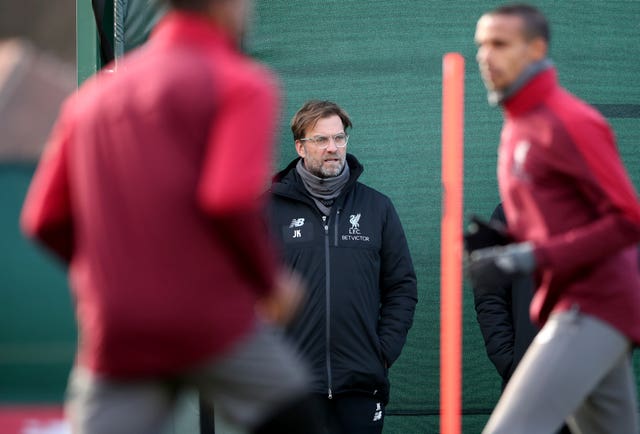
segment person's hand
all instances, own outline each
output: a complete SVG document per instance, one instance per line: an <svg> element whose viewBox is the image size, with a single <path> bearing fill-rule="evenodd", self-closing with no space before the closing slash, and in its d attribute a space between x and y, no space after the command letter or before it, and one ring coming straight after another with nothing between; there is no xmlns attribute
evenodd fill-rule
<svg viewBox="0 0 640 434"><path fill-rule="evenodd" d="M468 225L467 229L464 234L464 246L467 254L479 249L500 245L508 245L511 241L505 226L498 221L494 220L488 222L476 216L472 216Z"/></svg>
<svg viewBox="0 0 640 434"><path fill-rule="evenodd" d="M504 291L504 287L511 284L516 277L531 273L535 267L535 258L533 252L533 244L529 242L524 242L500 246L489 247L475 250L468 254L465 269L475 291L481 293L491 293L495 291Z"/></svg>
<svg viewBox="0 0 640 434"><path fill-rule="evenodd" d="M293 318L303 301L306 291L303 281L299 274L293 271L282 269L276 279L273 291L267 296L259 300L256 307L259 314L268 321L276 324L284 326Z"/></svg>

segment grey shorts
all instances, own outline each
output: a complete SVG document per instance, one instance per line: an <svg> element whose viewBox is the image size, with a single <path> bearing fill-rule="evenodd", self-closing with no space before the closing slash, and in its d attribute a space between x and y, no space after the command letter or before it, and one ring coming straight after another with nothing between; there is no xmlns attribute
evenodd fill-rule
<svg viewBox="0 0 640 434"><path fill-rule="evenodd" d="M186 372L167 378L159 378L126 381L101 377L81 367L74 368L70 377L66 407L67 417L75 434L160 433L173 412L178 396L183 389L192 388L198 390L202 398L212 403L221 416L239 426L250 429L260 423L278 408L291 402L307 392L308 374L294 349L286 342L276 329L261 325L256 331L225 354Z"/></svg>

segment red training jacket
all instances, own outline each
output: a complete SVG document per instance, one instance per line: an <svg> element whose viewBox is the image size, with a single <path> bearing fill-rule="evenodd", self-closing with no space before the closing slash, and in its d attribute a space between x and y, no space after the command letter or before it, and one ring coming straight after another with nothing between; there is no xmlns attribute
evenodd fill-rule
<svg viewBox="0 0 640 434"><path fill-rule="evenodd" d="M595 110L560 87L557 82L556 73L553 68L539 74L504 104L505 116L499 152L498 175L501 195L509 227L516 240L533 240L538 268L539 285L531 305L532 318L541 325L547 320L551 312L566 310L575 307L612 325L636 343L640 343L640 280L636 245L640 240L640 204L618 154L612 132L603 117Z"/></svg>
<svg viewBox="0 0 640 434"><path fill-rule="evenodd" d="M70 283L75 297L80 333L78 362L101 374L116 376L144 376L175 372L221 353L252 328L254 321L254 301L271 290L276 264L265 233L262 202L257 199L264 190L270 175L278 109L278 91L273 75L237 51L232 39L221 29L198 15L174 12L164 18L146 45L125 57L115 74L99 73L66 102L33 179L22 211L21 224L25 234L34 237L69 262Z"/></svg>

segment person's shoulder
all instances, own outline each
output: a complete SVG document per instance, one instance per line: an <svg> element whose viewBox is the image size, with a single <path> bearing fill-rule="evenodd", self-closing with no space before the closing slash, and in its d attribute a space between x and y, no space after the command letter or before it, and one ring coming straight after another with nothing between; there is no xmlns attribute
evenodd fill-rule
<svg viewBox="0 0 640 434"><path fill-rule="evenodd" d="M594 107L579 97L564 88L559 87L552 97L548 101L548 105L555 115L563 121L563 124L570 126L588 124L603 126L608 125L608 123L603 115Z"/></svg>
<svg viewBox="0 0 640 434"><path fill-rule="evenodd" d="M358 188L362 190L362 191L372 195L375 197L386 198L388 199L388 196L376 188L369 185L361 181L357 181L355 184L355 188Z"/></svg>
<svg viewBox="0 0 640 434"><path fill-rule="evenodd" d="M92 75L80 85L77 91L69 95L63 104L62 111L72 111L78 114L82 114L90 107L100 104L107 97L116 97L119 93L119 82L122 81L120 76L112 70L105 68Z"/></svg>
<svg viewBox="0 0 640 434"><path fill-rule="evenodd" d="M241 89L250 90L256 92L270 92L280 87L278 79L275 73L265 65L252 59L249 57L240 53L230 52L219 52L217 56L213 56L209 59L212 72L218 79L219 85L224 86L230 89Z"/></svg>
<svg viewBox="0 0 640 434"><path fill-rule="evenodd" d="M366 195L366 200L379 206L382 205L388 205L392 206L392 201L388 195L375 188L368 185L358 180L355 184L354 189L357 189L361 195Z"/></svg>
<svg viewBox="0 0 640 434"><path fill-rule="evenodd" d="M569 153L578 151L583 154L588 154L592 152L602 152L603 146L611 149L615 148L615 140L612 129L605 117L595 108L565 89L561 89L557 94L555 101L550 107L553 115L560 121L556 124L570 140L555 140L553 149L560 152L564 149L565 156L559 157L559 160L566 160Z"/></svg>

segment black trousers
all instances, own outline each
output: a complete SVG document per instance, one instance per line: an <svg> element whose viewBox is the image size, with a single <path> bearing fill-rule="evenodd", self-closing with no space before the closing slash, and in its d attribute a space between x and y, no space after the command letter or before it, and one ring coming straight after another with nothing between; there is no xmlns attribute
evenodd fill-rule
<svg viewBox="0 0 640 434"><path fill-rule="evenodd" d="M318 395L317 397L321 407L324 426L324 432L328 434L381 434L382 432L385 414L385 404L373 395L362 393L335 394L330 400L326 395Z"/></svg>
<svg viewBox="0 0 640 434"><path fill-rule="evenodd" d="M326 434L322 427L318 403L315 396L308 395L302 397L287 405L254 430L254 434L294 434L298 433L311 434ZM200 434L215 434L214 409L212 405L200 398L199 402L200 412Z"/></svg>

